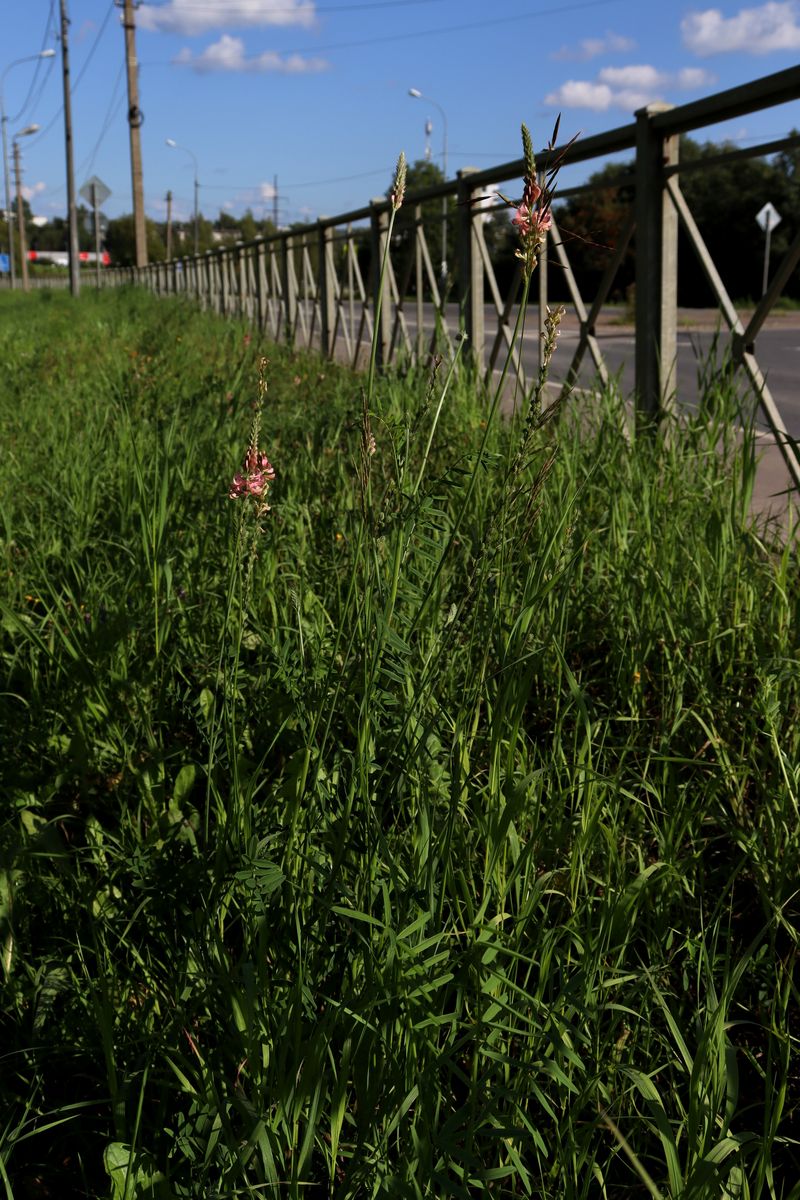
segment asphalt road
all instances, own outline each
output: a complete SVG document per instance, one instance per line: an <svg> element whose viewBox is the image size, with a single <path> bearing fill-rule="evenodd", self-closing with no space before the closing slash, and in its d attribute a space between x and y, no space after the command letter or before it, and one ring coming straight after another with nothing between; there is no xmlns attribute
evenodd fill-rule
<svg viewBox="0 0 800 1200"><path fill-rule="evenodd" d="M791 437L800 438L800 329L779 328L763 328L756 342L756 357ZM693 408L698 402L698 375L701 364L708 361L715 335L711 330L679 330L676 379L678 404ZM598 341L609 372L619 377L623 394L632 393L634 386L634 337L632 331L615 331L608 329L599 332ZM563 376L578 342L578 331L567 329L561 337L558 352L565 368L559 372L557 359L553 377ZM594 366L588 352L584 358L578 383L589 385L595 376ZM536 362L537 338L535 334L530 338L526 337L524 360L526 368ZM743 397L753 395L746 377L743 372L740 377ZM729 339L721 335L718 345L720 352L729 343ZM757 426L767 428L763 417L757 417Z"/></svg>
<svg viewBox="0 0 800 1200"><path fill-rule="evenodd" d="M800 313L770 317L756 340L756 356L791 436L800 439ZM681 310L678 329L677 398L679 405L695 407L698 399L698 371L700 363L711 353L717 318L715 313ZM597 338L609 372L619 378L623 395L631 394L634 387L634 332L630 326L615 324L613 311L598 323ZM569 312L564 321L551 375L554 382L565 376L578 341L578 329L574 318ZM523 343L523 363L527 374L536 370L538 359L538 319L536 309L531 308ZM486 306L485 319L487 360L496 334L496 316L492 306ZM587 349L578 380L578 386L590 386L595 378L594 364ZM458 313L455 305L448 305L448 321L451 331L458 328ZM405 311L410 334L415 330L415 306L409 303ZM427 332L433 329L433 310L426 304L423 322ZM721 329L718 346L720 353L731 343L727 329ZM740 375L743 398L752 396L746 376ZM764 418L757 418L757 426L767 428Z"/></svg>

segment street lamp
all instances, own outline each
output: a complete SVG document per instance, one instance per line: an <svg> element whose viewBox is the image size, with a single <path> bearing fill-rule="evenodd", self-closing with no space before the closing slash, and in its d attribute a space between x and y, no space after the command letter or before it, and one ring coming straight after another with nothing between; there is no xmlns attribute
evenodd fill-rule
<svg viewBox="0 0 800 1200"><path fill-rule="evenodd" d="M14 67L28 62L52 58L56 53L54 49L47 49L38 54L25 57L12 61L0 76L0 123L2 127L2 143L5 195L5 209L9 249L11 284L12 290L15 286L15 271L13 245L13 221L7 145L7 138L6 127L8 119L5 112L3 87L6 75Z"/></svg>
<svg viewBox="0 0 800 1200"><path fill-rule="evenodd" d="M16 189L18 224L22 278L22 291L27 291L29 286L27 260L27 250L25 234L24 213L22 198L20 158L18 139L38 132L40 126L34 123L25 127L15 135L13 142L13 152L16 183Z"/></svg>
<svg viewBox="0 0 800 1200"><path fill-rule="evenodd" d="M180 149L191 156L194 166L194 254L197 255L199 251L198 205L198 191L199 187L198 178L198 166L197 159L193 152L186 147L178 144L173 138L167 138L166 143L167 147Z"/></svg>
<svg viewBox="0 0 800 1200"><path fill-rule="evenodd" d="M441 115L443 123L443 171L445 182L447 179L448 170L447 155L447 119L445 111L438 102L425 95L418 88L408 88L408 96L417 99L424 99L438 109ZM443 299L447 276L447 195L442 197L442 240L441 263L440 269L442 294Z"/></svg>

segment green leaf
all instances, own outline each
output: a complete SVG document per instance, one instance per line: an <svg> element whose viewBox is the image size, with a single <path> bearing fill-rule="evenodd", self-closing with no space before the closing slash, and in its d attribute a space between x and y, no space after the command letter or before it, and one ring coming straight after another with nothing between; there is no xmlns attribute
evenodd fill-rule
<svg viewBox="0 0 800 1200"><path fill-rule="evenodd" d="M204 720L210 722L214 713L215 703L215 698L213 692L207 688L203 688L200 693L199 700L199 707Z"/></svg>
<svg viewBox="0 0 800 1200"><path fill-rule="evenodd" d="M158 1197L166 1200L170 1195L164 1175L157 1169L152 1155L144 1150L133 1150L127 1143L113 1142L108 1144L104 1152L104 1166L111 1180L111 1200L142 1200L146 1197Z"/></svg>
<svg viewBox="0 0 800 1200"><path fill-rule="evenodd" d="M197 769L194 763L187 763L182 766L176 778L173 791L173 799L175 806L179 805L188 795L191 791L195 781L197 773Z"/></svg>

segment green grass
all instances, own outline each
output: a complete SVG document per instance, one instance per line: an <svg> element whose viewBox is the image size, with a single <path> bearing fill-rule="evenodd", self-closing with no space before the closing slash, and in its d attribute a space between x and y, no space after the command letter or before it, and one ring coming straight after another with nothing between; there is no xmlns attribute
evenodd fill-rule
<svg viewBox="0 0 800 1200"><path fill-rule="evenodd" d="M227 492L247 444L262 350L241 326L123 290L109 295L0 297L2 588L0 951L2 955L0 1190L10 1197L584 1197L799 1197L796 938L798 933L798 569L795 537L777 544L749 521L754 439L729 433L738 412L730 388L715 396L712 415L658 437L625 438L623 404L612 395L569 401L556 422L535 421L524 446L519 424L488 421L489 402L467 378L450 383L434 430L445 374L380 377L366 402L362 380L330 364L270 346L261 442L277 472L262 528Z"/></svg>

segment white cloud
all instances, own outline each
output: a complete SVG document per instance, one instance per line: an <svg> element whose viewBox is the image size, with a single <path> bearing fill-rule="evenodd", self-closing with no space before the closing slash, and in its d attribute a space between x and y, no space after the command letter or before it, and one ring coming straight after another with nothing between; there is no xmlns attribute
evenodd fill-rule
<svg viewBox="0 0 800 1200"><path fill-rule="evenodd" d="M613 106L613 93L609 86L588 81L568 80L556 90L547 94L545 98L545 104L560 108L584 108L596 111L604 111Z"/></svg>
<svg viewBox="0 0 800 1200"><path fill-rule="evenodd" d="M22 186L21 191L24 199L30 203L37 195L47 190L45 182L39 181L31 186L25 185Z"/></svg>
<svg viewBox="0 0 800 1200"><path fill-rule="evenodd" d="M216 72L221 71L259 73L273 72L288 74L317 73L328 68L327 60L319 58L308 58L295 54L284 57L274 51L267 51L252 57L246 57L243 39L224 34L217 42L210 45L199 55L195 55L186 47L174 59L177 64L189 66L198 73Z"/></svg>
<svg viewBox="0 0 800 1200"><path fill-rule="evenodd" d="M669 81L669 76L650 65L643 64L620 67L605 67L599 73L598 78L600 82L608 85L613 88L629 88L648 91L664 87Z"/></svg>
<svg viewBox="0 0 800 1200"><path fill-rule="evenodd" d="M664 97L666 93L676 90L693 90L715 83L716 77L701 68L686 68L675 74L661 71L649 64L636 64L622 67L605 67L600 70L595 80L569 80L544 98L547 105L560 108L582 108L598 111L606 111L613 108L632 112Z"/></svg>
<svg viewBox="0 0 800 1200"><path fill-rule="evenodd" d="M277 194L274 184L267 182L262 182L259 187L259 197L261 201L269 201L273 200Z"/></svg>
<svg viewBox="0 0 800 1200"><path fill-rule="evenodd" d="M710 86L717 83L718 77L712 72L708 71L703 68L683 68L678 73L677 79L679 87L686 90L691 90Z"/></svg>
<svg viewBox="0 0 800 1200"><path fill-rule="evenodd" d="M137 24L145 30L195 35L222 27L302 26L308 28L314 24L316 12L314 0L169 0L161 4L142 4L137 11Z"/></svg>
<svg viewBox="0 0 800 1200"><path fill-rule="evenodd" d="M564 61L587 61L605 54L630 52L636 48L636 43L630 38L609 31L603 38L585 38L576 46L563 46L557 51L551 54L552 59Z"/></svg>
<svg viewBox="0 0 800 1200"><path fill-rule="evenodd" d="M680 22L684 45L695 54L702 57L720 53L737 51L755 54L764 54L776 51L795 51L800 49L800 25L798 21L798 5L792 0L772 0L758 8L743 8L735 16L727 18L716 8L690 13Z"/></svg>

